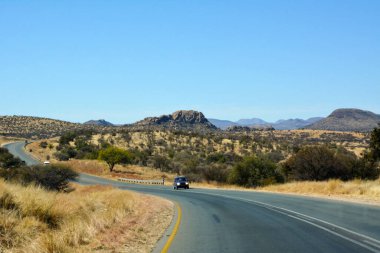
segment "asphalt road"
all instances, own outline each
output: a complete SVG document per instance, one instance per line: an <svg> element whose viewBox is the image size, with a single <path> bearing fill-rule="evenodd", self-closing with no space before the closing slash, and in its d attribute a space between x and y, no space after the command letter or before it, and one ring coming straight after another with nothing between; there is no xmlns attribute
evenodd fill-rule
<svg viewBox="0 0 380 253"><path fill-rule="evenodd" d="M380 252L380 207L320 199L277 194L241 191L195 189L174 191L170 187L137 185L129 184L103 179L97 177L81 174L77 182L84 184L106 184L121 188L159 196L178 202L183 210L180 228L168 252L181 252L257 252L262 253L271 252L321 252L325 253L332 252L346 253L361 252ZM23 148L24 143L14 143L6 146L11 152L30 163L37 163L34 159L29 160L28 155L24 153Z"/></svg>

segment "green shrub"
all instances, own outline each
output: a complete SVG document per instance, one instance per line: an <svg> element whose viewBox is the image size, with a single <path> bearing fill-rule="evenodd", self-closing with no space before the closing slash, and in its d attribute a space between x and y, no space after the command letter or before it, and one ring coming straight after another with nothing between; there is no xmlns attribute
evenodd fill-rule
<svg viewBox="0 0 380 253"><path fill-rule="evenodd" d="M48 147L48 143L45 141L41 141L43 142L40 142L39 146L44 149L46 149Z"/></svg>
<svg viewBox="0 0 380 253"><path fill-rule="evenodd" d="M283 165L283 170L288 179L293 180L314 180L318 181L330 179L334 179L349 180L354 178L369 179L375 179L378 175L378 170L372 161L365 156L361 159L359 159L352 153L343 148L330 148L326 146L307 146L302 148L295 154L286 161Z"/></svg>
<svg viewBox="0 0 380 253"><path fill-rule="evenodd" d="M203 177L207 182L212 181L220 182L225 183L227 180L228 174L230 170L227 165L223 164L211 164L203 169L202 171Z"/></svg>
<svg viewBox="0 0 380 253"><path fill-rule="evenodd" d="M247 187L258 186L262 186L275 183L281 180L281 176L278 172L276 164L269 160L263 157L252 156L250 157L246 157L240 162L236 164L230 172L228 176L228 182L230 183L239 185Z"/></svg>
<svg viewBox="0 0 380 253"><path fill-rule="evenodd" d="M0 146L0 167L3 168L16 168L25 165L25 162L18 158L13 156L6 148L1 148Z"/></svg>

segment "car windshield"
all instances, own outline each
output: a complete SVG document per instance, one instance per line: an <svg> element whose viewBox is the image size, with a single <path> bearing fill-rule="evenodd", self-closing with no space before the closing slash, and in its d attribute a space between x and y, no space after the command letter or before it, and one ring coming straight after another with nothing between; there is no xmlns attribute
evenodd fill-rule
<svg viewBox="0 0 380 253"><path fill-rule="evenodd" d="M187 181L185 177L179 177L181 178L177 178L177 181L183 182Z"/></svg>

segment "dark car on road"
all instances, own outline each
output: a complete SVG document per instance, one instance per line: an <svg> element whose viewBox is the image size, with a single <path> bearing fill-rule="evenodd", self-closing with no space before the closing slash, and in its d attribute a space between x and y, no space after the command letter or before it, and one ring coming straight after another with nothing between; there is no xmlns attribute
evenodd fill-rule
<svg viewBox="0 0 380 253"><path fill-rule="evenodd" d="M182 176L180 176L175 178L173 184L173 188L176 190L180 188L189 189L189 182L186 177Z"/></svg>

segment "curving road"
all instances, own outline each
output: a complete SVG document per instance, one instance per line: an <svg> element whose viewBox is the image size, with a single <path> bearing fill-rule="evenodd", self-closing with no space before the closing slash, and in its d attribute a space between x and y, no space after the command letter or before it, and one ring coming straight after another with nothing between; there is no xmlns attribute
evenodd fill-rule
<svg viewBox="0 0 380 253"><path fill-rule="evenodd" d="M289 252L321 252L325 253L332 252L346 253L361 252L373 252L380 253L380 207L321 199L278 194L242 191L194 189L174 191L170 187L160 186L149 186L128 184L82 174L77 181L83 184L106 184L121 188L159 196L178 202L182 208L182 221L178 232L168 252L214 252L218 253L229 252L257 252L262 253ZM6 145L10 152L24 160L29 164L39 163L35 159L31 159L23 150L24 143L19 142Z"/></svg>

